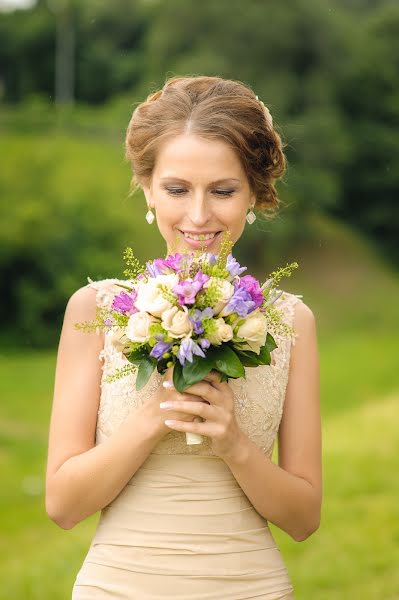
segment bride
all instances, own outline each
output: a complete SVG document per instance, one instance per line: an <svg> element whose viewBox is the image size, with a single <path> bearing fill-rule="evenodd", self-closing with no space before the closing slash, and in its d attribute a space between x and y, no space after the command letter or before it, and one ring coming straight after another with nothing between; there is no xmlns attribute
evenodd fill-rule
<svg viewBox="0 0 399 600"><path fill-rule="evenodd" d="M246 378L220 382L215 371L180 395L173 387L170 368L162 377L156 370L140 393L135 390L135 374L107 383L104 376L127 361L104 334L76 331L74 323L93 320L96 306L106 306L117 291L118 278L93 281L73 292L67 304L58 350L46 472L46 512L62 529L69 529L101 510L96 532L73 585L72 600L144 599L292 599L295 588L271 531L269 521L300 543L319 528L322 498L321 429L319 398L319 362L314 312L297 296L284 291L276 303L296 335L277 338L271 364L246 369ZM147 202L146 227L158 226L168 251L189 251L205 243L208 252L218 252L222 232L228 231L234 244L257 217L254 210L276 210L279 202L274 183L285 171L285 156L269 110L246 84L217 77L174 77L135 108L126 133L126 155L133 169L133 187L141 186ZM203 435L203 444L188 445L185 438L186 431ZM278 440L278 465L272 461L272 450Z"/></svg>

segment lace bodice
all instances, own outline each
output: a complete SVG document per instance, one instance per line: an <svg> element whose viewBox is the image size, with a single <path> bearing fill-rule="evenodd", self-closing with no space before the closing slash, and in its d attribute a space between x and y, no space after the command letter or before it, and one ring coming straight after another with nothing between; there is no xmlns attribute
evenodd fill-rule
<svg viewBox="0 0 399 600"><path fill-rule="evenodd" d="M255 367L245 367L246 378L230 379L228 383L233 390L235 399L235 414L241 429L264 453L271 457L276 436L281 420L288 377L291 345L295 343L295 336L290 337L274 335L277 347L272 353L272 364ZM105 381L107 375L129 363L125 356L111 344L111 337L104 333L104 346L99 355L99 359L103 362L102 369L101 392L96 430L96 444L101 443L117 429L134 409L151 397L161 383L162 377L155 369L145 387L138 392L135 388L136 372L110 382ZM192 445L186 444L185 433L171 430L153 449L153 454L188 454L213 455L210 438L204 436L204 443ZM96 301L98 306L110 306L113 296L122 290L116 283L127 283L123 280L115 278L96 281L89 280L89 286L97 290ZM283 311L284 320L288 325L293 325L294 307L301 297L284 291L274 305Z"/></svg>

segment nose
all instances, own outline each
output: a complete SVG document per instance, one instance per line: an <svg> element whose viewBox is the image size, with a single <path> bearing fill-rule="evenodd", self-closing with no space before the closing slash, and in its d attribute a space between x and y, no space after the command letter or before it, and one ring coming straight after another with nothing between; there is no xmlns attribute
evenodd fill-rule
<svg viewBox="0 0 399 600"><path fill-rule="evenodd" d="M209 220L210 214L209 206L207 202L206 195L201 193L197 193L193 198L189 206L189 213L188 215L192 223L197 227L201 227L206 224Z"/></svg>

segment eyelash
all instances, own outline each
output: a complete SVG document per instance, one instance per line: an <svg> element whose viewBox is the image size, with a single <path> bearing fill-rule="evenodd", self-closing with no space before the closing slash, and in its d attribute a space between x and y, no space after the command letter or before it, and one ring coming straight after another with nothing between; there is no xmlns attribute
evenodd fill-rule
<svg viewBox="0 0 399 600"><path fill-rule="evenodd" d="M165 188L168 193L175 196L181 196L187 191L183 188ZM225 197L231 196L234 192L236 190L215 190L216 195L221 196L227 196Z"/></svg>

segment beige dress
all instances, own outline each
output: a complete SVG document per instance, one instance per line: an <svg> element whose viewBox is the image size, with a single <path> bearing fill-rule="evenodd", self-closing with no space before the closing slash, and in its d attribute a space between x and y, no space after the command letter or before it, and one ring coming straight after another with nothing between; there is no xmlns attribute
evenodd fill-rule
<svg viewBox="0 0 399 600"><path fill-rule="evenodd" d="M74 583L71 600L159 600L164 599L205 600L294 599L293 587L281 554L265 518L256 511L224 461L213 453L209 438L205 436L203 444L187 445L184 432L170 431L154 448L142 465L114 500L102 509L94 537ZM282 414L287 381L291 345L296 339L275 337L278 348L272 352L274 364L245 369L247 379L228 380L235 394L236 418L241 428L267 456L271 457ZM135 389L135 373L107 384L104 376L127 363L127 359L110 344L110 339L105 334L105 343L99 357L102 362L103 375L96 433L96 444L100 444L115 432L132 411L149 398L160 384L161 377L155 369L146 386L139 393ZM97 289L97 303L102 306L109 305L114 295L123 289L113 284L124 280L106 279L87 284ZM295 303L301 301L299 296L284 292L275 304L284 310L284 320L292 325Z"/></svg>

